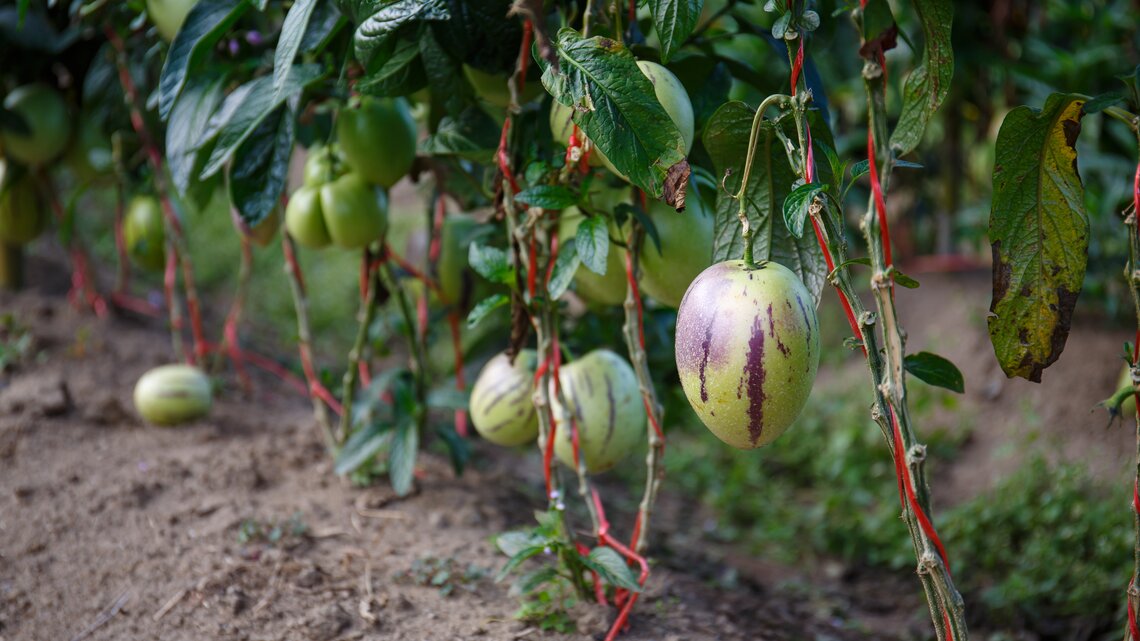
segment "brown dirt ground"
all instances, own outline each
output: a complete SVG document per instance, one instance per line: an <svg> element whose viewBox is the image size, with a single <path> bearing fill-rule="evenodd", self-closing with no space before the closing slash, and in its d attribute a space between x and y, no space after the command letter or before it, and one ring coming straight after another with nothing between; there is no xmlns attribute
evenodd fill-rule
<svg viewBox="0 0 1140 641"><path fill-rule="evenodd" d="M587 606L574 612L585 635L548 634L511 619L516 604L506 585L482 577L455 586L450 596L407 577L418 562L452 558L456 568L476 567L493 575L503 560L489 540L494 533L527 524L540 495L536 462L479 447L477 468L456 479L441 457L424 456L416 495L399 501L380 488L356 488L333 475L305 401L265 379L257 404L224 393L208 421L176 429L146 428L134 415L129 395L139 374L169 358L168 338L158 325L122 318L98 320L68 308L61 294L66 281L57 268L39 266L32 272L39 289L0 297L0 308L34 327L37 356L8 375L0 374L0 641L31 639L197 640L201 639L488 640L590 638L606 628L613 612ZM995 365L985 334L988 275L922 275L923 288L899 294L904 324L912 330L909 350L936 350L960 364L969 385L962 412L975 424L974 437L954 466L939 472L936 500L943 504L967 498L988 487L1026 454L1007 444L1035 431L1036 445L1063 458L1086 458L1106 479L1124 479L1133 448L1129 429L1104 430L1103 416L1088 412L1114 383L1123 330L1108 330L1095 319L1080 316L1066 353L1040 386L1005 380ZM828 568L783 567L702 541L699 511L665 488L653 553L657 563L626 640L749 639L892 639L926 629L914 577L885 574L851 582ZM244 523L285 524L295 515L305 523L306 533L277 541L238 541Z"/></svg>

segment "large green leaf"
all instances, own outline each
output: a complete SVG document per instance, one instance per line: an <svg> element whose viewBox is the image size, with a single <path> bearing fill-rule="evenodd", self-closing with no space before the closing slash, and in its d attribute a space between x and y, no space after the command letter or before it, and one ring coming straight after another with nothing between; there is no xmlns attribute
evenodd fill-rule
<svg viewBox="0 0 1140 641"><path fill-rule="evenodd" d="M433 134L426 138L420 145L420 151L431 155L456 156L479 162L492 163L498 142L497 126L489 115L478 107L472 106L465 109L458 117L444 116Z"/></svg>
<svg viewBox="0 0 1140 641"><path fill-rule="evenodd" d="M409 420L398 425L394 433L389 452L388 469L391 485L394 491L400 496L404 496L411 492L415 465L419 447L419 431L414 422Z"/></svg>
<svg viewBox="0 0 1140 641"><path fill-rule="evenodd" d="M772 124L764 120L760 129L748 187L745 193L745 213L754 231L753 250L755 260L772 260L794 271L812 293L817 303L825 283L826 266L816 239L809 233L798 239L788 228L784 220L783 206L797 178L788 162L786 154ZM728 102L711 117L705 129L703 142L720 177L731 171L724 183L725 188L733 194L739 190L746 158L754 110L741 101ZM714 223L714 261L740 258L743 253L743 243L738 215L739 202L722 190L717 195ZM826 130L819 125L817 139L826 136Z"/></svg>
<svg viewBox="0 0 1140 641"><path fill-rule="evenodd" d="M1083 201L1083 189L1077 168L1076 140L1081 128L1083 98L1069 94L1052 94L1041 111L1023 105L1009 112L998 133L993 181L994 186L989 232L993 254L993 297L990 308L989 333L1002 369L1009 376L1020 376L1039 383L1042 371L1057 359L1064 348L1070 328L1072 314L1081 288L1088 258L1089 224Z"/></svg>
<svg viewBox="0 0 1140 641"><path fill-rule="evenodd" d="M251 6L246 0L199 0L190 11L182 27L172 42L162 69L159 84L159 113L164 120L170 115L176 101L186 84L191 70L210 54L211 50L223 36Z"/></svg>
<svg viewBox="0 0 1140 641"><path fill-rule="evenodd" d="M370 69L356 85L357 90L364 94L379 96L401 96L409 94L426 86L427 78L420 58L419 39L401 39L396 45L393 53L374 69Z"/></svg>
<svg viewBox="0 0 1140 641"><path fill-rule="evenodd" d="M930 385L944 388L959 393L964 393L964 377L958 368L946 358L930 352L917 352L919 353L905 355L904 364L906 371Z"/></svg>
<svg viewBox="0 0 1140 641"><path fill-rule="evenodd" d="M206 134L206 139L216 135L217 141L200 175L205 178L217 173L233 155L235 151L267 117L289 98L298 96L304 88L322 76L322 67L316 64L294 65L281 91L274 90L273 76L262 76L248 82L232 92L211 119Z"/></svg>
<svg viewBox="0 0 1140 641"><path fill-rule="evenodd" d="M378 49L387 44L397 29L407 24L422 20L430 21L447 20L449 16L446 0L390 0L376 5L372 14L361 20L354 36L354 47L356 58L366 65L370 63L373 55Z"/></svg>
<svg viewBox="0 0 1140 641"><path fill-rule="evenodd" d="M924 46L921 64L910 73L904 82L902 111L897 125L891 136L891 145L899 155L909 153L920 143L929 120L942 104L951 87L954 63L951 36L954 9L953 0L912 0L915 12L922 23L924 38Z"/></svg>
<svg viewBox="0 0 1140 641"><path fill-rule="evenodd" d="M619 171L627 176L634 185L674 206L682 206L690 171L681 134L657 99L652 84L640 70L632 53L620 43L604 37L584 38L573 29L561 29L555 46L561 69L556 69L544 59L538 59L543 68L542 84L559 102L574 109L573 120Z"/></svg>
<svg viewBox="0 0 1140 641"><path fill-rule="evenodd" d="M295 108L282 104L270 117L266 118L236 150L229 168L227 183L231 202L246 225L253 227L269 216L278 203L286 183L294 139Z"/></svg>
<svg viewBox="0 0 1140 641"><path fill-rule="evenodd" d="M661 52L662 62L667 62L677 50L681 47L697 25L705 0L649 0L655 28L661 44Z"/></svg>
<svg viewBox="0 0 1140 641"><path fill-rule="evenodd" d="M296 0L289 9L285 17L274 55L274 89L279 92L283 89L289 71L292 66L305 35L314 9L318 5L318 0Z"/></svg>
<svg viewBox="0 0 1140 641"><path fill-rule="evenodd" d="M580 223L576 231L575 242L581 263L590 270L600 275L605 275L610 245L608 220L602 216L588 216Z"/></svg>
<svg viewBox="0 0 1140 641"><path fill-rule="evenodd" d="M213 113L222 100L225 77L196 75L186 86L170 115L166 130L165 150L170 174L174 185L181 196L187 195L201 167L203 158L201 151L202 136Z"/></svg>

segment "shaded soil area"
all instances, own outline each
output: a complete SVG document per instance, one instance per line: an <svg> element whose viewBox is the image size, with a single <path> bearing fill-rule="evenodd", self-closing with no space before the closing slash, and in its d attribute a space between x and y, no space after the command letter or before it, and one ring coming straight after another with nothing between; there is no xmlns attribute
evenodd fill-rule
<svg viewBox="0 0 1140 641"><path fill-rule="evenodd" d="M493 576L504 560L490 541L494 533L528 525L542 498L537 458L477 446L475 467L456 479L444 458L430 453L421 458L416 494L400 501L382 487L358 488L334 475L306 401L278 382L260 379L255 402L223 391L209 420L171 430L143 426L131 406L131 391L139 374L169 359L169 340L159 324L124 318L98 320L68 307L59 270L41 265L32 280L46 285L18 295L0 294L0 309L33 329L33 356L0 378L0 641L28 639L183 640L218 639L392 640L413 641L601 638L615 611L582 605L572 612L581 634L544 632L512 618L517 602ZM703 540L701 510L665 487L653 542L654 570L625 640L808 640L887 639L921 636L929 627L913 576L889 574L854 577L835 567L785 567ZM1007 381L997 368L985 334L987 275L927 275L920 290L899 295L903 322L911 331L908 350L933 350L954 359L966 375L968 389L962 410L975 425L974 436L953 466L939 470L935 500L943 506L978 494L1013 468L1026 451L1008 446L1034 431L1042 448L1066 459L1087 459L1107 480L1125 479L1133 448L1130 429L1104 430L1104 416L1089 410L1111 390L1118 367L1113 360L1127 332L1105 329L1095 319L1079 317L1066 352L1040 385ZM857 361L829 375L863 375ZM614 502L629 510L637 498L626 496Z"/></svg>

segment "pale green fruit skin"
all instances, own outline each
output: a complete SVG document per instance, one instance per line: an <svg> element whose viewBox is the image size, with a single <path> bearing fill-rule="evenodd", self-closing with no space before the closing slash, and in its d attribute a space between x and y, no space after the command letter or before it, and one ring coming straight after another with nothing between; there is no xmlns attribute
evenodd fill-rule
<svg viewBox="0 0 1140 641"><path fill-rule="evenodd" d="M364 178L354 173L350 173L320 188L321 210L328 233L333 243L343 248L354 249L364 247L383 237L387 227L387 207L382 194L378 194Z"/></svg>
<svg viewBox="0 0 1140 641"><path fill-rule="evenodd" d="M568 406L572 408L579 435L579 451L590 474L609 470L635 450L645 439L646 414L635 372L625 359L606 349L598 349L560 368L560 378L562 391ZM558 400L551 380L550 397L557 430L554 447L555 455L566 465L574 469L571 415Z"/></svg>
<svg viewBox="0 0 1140 641"><path fill-rule="evenodd" d="M172 41L180 30L192 7L196 4L196 0L147 0L147 13L162 37L168 41Z"/></svg>
<svg viewBox="0 0 1140 641"><path fill-rule="evenodd" d="M165 265L165 227L162 209L158 200L150 196L136 196L130 202L123 223L124 240L128 254L139 266L151 271L161 271Z"/></svg>
<svg viewBox="0 0 1140 641"><path fill-rule="evenodd" d="M660 64L648 61L638 61L638 66L654 86L655 95L682 135L687 155L691 150L695 133L695 118L691 103L683 86L674 74ZM624 179L628 178L616 169L600 149L593 151L608 169Z"/></svg>
<svg viewBox="0 0 1140 641"><path fill-rule="evenodd" d="M93 184L108 182L113 176L111 142L109 138L100 128L94 119L84 116L80 120L79 130L63 158L80 183Z"/></svg>
<svg viewBox="0 0 1140 641"><path fill-rule="evenodd" d="M337 144L325 146L318 146L310 149L305 162L303 172L303 185L310 187L319 187L348 173L349 168Z"/></svg>
<svg viewBox="0 0 1140 641"><path fill-rule="evenodd" d="M698 417L719 439L736 448L749 449L766 445L783 433L797 418L807 401L816 376L820 351L819 328L812 297L794 272L773 262L763 263L753 270L746 269L740 260L717 263L701 273L689 288L678 310L675 339L677 371L685 394Z"/></svg>
<svg viewBox="0 0 1140 641"><path fill-rule="evenodd" d="M714 228L712 216L706 212L699 198L694 195L689 200L690 205L682 212L678 212L671 207L659 201L654 201L649 208L649 214L657 230L661 245L660 250L647 235L640 248L639 259L641 270L640 286L643 292L669 307L677 308L692 281L706 268L712 264Z"/></svg>
<svg viewBox="0 0 1140 641"><path fill-rule="evenodd" d="M314 249L328 246L332 241L322 213L320 199L320 189L315 187L303 186L295 191L290 198L285 213L285 226L289 235L302 245Z"/></svg>
<svg viewBox="0 0 1140 641"><path fill-rule="evenodd" d="M64 151L70 138L71 122L67 106L60 94L53 88L38 83L18 87L4 99L4 107L20 115L30 130L30 135L25 136L9 129L3 130L0 136L5 154L25 165L38 166L49 163Z"/></svg>
<svg viewBox="0 0 1140 641"><path fill-rule="evenodd" d="M624 259L625 250L611 242L607 256L606 270L604 275L600 275L583 265L579 266L574 276L575 290L584 301L601 305L619 305L624 302L627 288ZM559 238L564 241L574 238L577 230L584 217L576 207L570 207L561 212L559 224Z"/></svg>
<svg viewBox="0 0 1140 641"><path fill-rule="evenodd" d="M368 181L386 188L391 187L410 171L416 155L416 126L406 102L402 98L384 99L365 97L358 108L341 110L337 118L336 128L338 144L349 165Z"/></svg>
<svg viewBox="0 0 1140 641"><path fill-rule="evenodd" d="M462 299L465 280L464 276L468 268L468 247L464 242L479 223L472 217L448 215L444 221L441 233L441 242L438 266L439 287L447 303L458 304Z"/></svg>
<svg viewBox="0 0 1140 641"><path fill-rule="evenodd" d="M4 185L3 175L7 172L4 163L0 159L0 224L0 243L15 246L25 245L39 236L46 226L46 217L43 210L43 203L36 186L29 176L25 176L11 184Z"/></svg>
<svg viewBox="0 0 1140 641"><path fill-rule="evenodd" d="M209 379L200 369L187 365L174 364L157 367L145 373L138 381L134 390L134 401L137 411L147 422L162 426L174 426L201 418L208 414L212 404L212 391Z"/></svg>
<svg viewBox="0 0 1140 641"><path fill-rule="evenodd" d="M536 441L539 430L537 416L532 400L534 374L537 361L536 351L527 349L518 354L513 365L509 361L505 352L496 355L484 366L471 390L470 405L470 416L477 431L485 439L501 446L518 446Z"/></svg>
<svg viewBox="0 0 1140 641"><path fill-rule="evenodd" d="M486 102L496 107L505 108L509 105L510 97L508 82L508 76L488 73L468 65L463 64L463 74L475 90L476 94ZM533 101L543 93L543 89L537 78L532 75L525 84L520 99L520 105Z"/></svg>

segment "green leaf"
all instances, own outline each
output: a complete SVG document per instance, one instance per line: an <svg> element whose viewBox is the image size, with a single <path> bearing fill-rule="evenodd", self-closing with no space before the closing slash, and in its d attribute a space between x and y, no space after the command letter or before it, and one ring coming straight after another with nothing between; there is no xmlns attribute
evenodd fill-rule
<svg viewBox="0 0 1140 641"><path fill-rule="evenodd" d="M569 239L559 247L559 254L555 262L550 280L548 284L548 294L551 299L557 299L567 290L581 262L577 249L575 239Z"/></svg>
<svg viewBox="0 0 1140 641"><path fill-rule="evenodd" d="M1077 169L1076 141L1081 127L1083 98L1070 94L1052 94L1041 111L1023 105L1008 112L997 138L993 179L994 188L989 229L993 255L993 294L988 321L989 333L1000 364L1007 376L1020 376L1040 383L1042 371L1056 360L1064 348L1070 328L1072 314L1081 289L1088 257L1089 223L1084 207L1083 188Z"/></svg>
<svg viewBox="0 0 1140 641"><path fill-rule="evenodd" d="M559 579L560 575L556 567L544 566L528 573L519 578L515 583L513 587L512 592L522 595L528 595L543 585Z"/></svg>
<svg viewBox="0 0 1140 641"><path fill-rule="evenodd" d="M1122 93L1118 92L1108 92L1095 97L1087 101L1083 108L1085 115L1089 114L1098 113L1109 107L1124 101L1124 97Z"/></svg>
<svg viewBox="0 0 1140 641"><path fill-rule="evenodd" d="M230 201L244 222L252 228L268 217L278 204L287 181L290 158L292 154L294 141L295 111L284 104L272 115L260 124L254 131L236 150L227 177Z"/></svg>
<svg viewBox="0 0 1140 641"><path fill-rule="evenodd" d="M375 4L373 13L361 21L354 35L354 51L357 59L366 65L370 63L375 52L384 45L399 27L419 20L432 21L448 20L450 16L446 0L389 0Z"/></svg>
<svg viewBox="0 0 1140 641"><path fill-rule="evenodd" d="M283 22L274 55L274 65L273 82L274 90L279 92L284 88L286 79L295 59L306 32L314 9L318 5L318 0L296 0L289 9Z"/></svg>
<svg viewBox="0 0 1140 641"><path fill-rule="evenodd" d="M758 134L758 142L748 188L745 195L745 213L754 229L753 248L755 260L772 260L790 269L798 275L812 293L817 303L825 283L826 265L815 238L796 238L786 226L781 208L797 178L788 163L787 157L771 123L765 120ZM702 140L720 177L729 169L732 173L725 181L725 187L732 193L739 191L754 111L741 101L728 102L712 116L705 130ZM741 257L743 244L738 216L739 203L721 189L717 195L714 225L714 261L721 261ZM824 125L813 123L813 136L826 143L827 132Z"/></svg>
<svg viewBox="0 0 1140 641"><path fill-rule="evenodd" d="M588 556L582 558L583 564L598 574L603 580L611 585L635 592L640 592L641 588L636 576L623 557L612 548L599 546L591 550Z"/></svg>
<svg viewBox="0 0 1140 641"><path fill-rule="evenodd" d="M809 215L810 206L818 195L825 189L821 183L808 183L800 186L787 195L783 203L783 210L784 222L788 229L797 239L802 238L804 226Z"/></svg>
<svg viewBox="0 0 1140 641"><path fill-rule="evenodd" d="M917 289L921 284L916 280L900 271L896 267L892 266L889 271L894 282L900 286L909 289Z"/></svg>
<svg viewBox="0 0 1140 641"><path fill-rule="evenodd" d="M166 129L166 156L172 181L180 195L187 195L204 159L201 152L202 134L206 129L211 116L222 100L225 78L196 75L186 86L173 108Z"/></svg>
<svg viewBox="0 0 1140 641"><path fill-rule="evenodd" d="M520 530L506 532L495 537L495 545L502 553L508 557L514 557L527 549L537 547L541 550L542 546L545 542L542 538L529 531L525 531Z"/></svg>
<svg viewBox="0 0 1140 641"><path fill-rule="evenodd" d="M506 294L496 293L480 301L469 313L466 320L468 328L474 328L491 312L499 308L509 305L511 299Z"/></svg>
<svg viewBox="0 0 1140 641"><path fill-rule="evenodd" d="M388 442L391 438L391 424L384 422L373 422L352 434L337 454L334 465L335 473L339 475L349 474L374 457Z"/></svg>
<svg viewBox="0 0 1140 641"><path fill-rule="evenodd" d="M394 433L389 451L388 470L391 486L398 496L406 496L412 489L414 471L419 445L419 431L414 421L406 420L398 425Z"/></svg>
<svg viewBox="0 0 1140 641"><path fill-rule="evenodd" d="M869 159L864 159L854 163L851 167L851 180L853 181L861 177L869 172Z"/></svg>
<svg viewBox="0 0 1140 641"><path fill-rule="evenodd" d="M435 430L436 435L444 442L447 447L449 456L454 470L457 475L462 475L467 463L470 459L471 449L468 440L461 437L456 433L453 425L449 425L440 427Z"/></svg>
<svg viewBox="0 0 1140 641"><path fill-rule="evenodd" d="M363 94L385 97L406 95L425 87L427 83L427 77L420 59L420 46L418 40L400 40L392 54L376 70L369 70L356 86L357 90Z"/></svg>
<svg viewBox="0 0 1140 641"><path fill-rule="evenodd" d="M496 581L501 581L525 561L545 551L545 545L540 544L524 548L510 558L496 576Z"/></svg>
<svg viewBox="0 0 1140 641"><path fill-rule="evenodd" d="M907 355L904 360L904 366L907 372L930 385L947 389L960 394L964 392L964 379L962 374L952 362L941 356L928 352L920 352Z"/></svg>
<svg viewBox="0 0 1140 641"><path fill-rule="evenodd" d="M626 203L622 203L617 206L614 211L615 217L621 225L624 218L631 217L637 220L640 225L645 229L647 236L653 244L654 249L660 256L661 250L661 244L660 235L655 223L651 217L643 210L638 206L633 205ZM691 215L688 211L684 215Z"/></svg>
<svg viewBox="0 0 1140 641"><path fill-rule="evenodd" d="M575 239L578 255L582 264L592 271L600 275L604 275L606 271L610 241L608 233L608 222L604 216L589 216L584 219L577 228Z"/></svg>
<svg viewBox="0 0 1140 641"><path fill-rule="evenodd" d="M929 120L942 104L950 90L954 66L951 33L954 10L953 0L911 0L914 10L922 24L924 39L924 46L921 63L905 79L902 93L903 103L899 120L891 136L891 145L898 155L909 153L920 143Z"/></svg>
<svg viewBox="0 0 1140 641"><path fill-rule="evenodd" d="M493 119L480 108L472 106L467 108L457 117L444 116L433 134L429 136L420 146L421 152L432 155L443 156L456 156L477 162L492 163L498 144L498 137Z"/></svg>
<svg viewBox="0 0 1140 641"><path fill-rule="evenodd" d="M282 92L277 92L273 89L271 76L258 77L241 86L228 96L220 108L210 120L207 137L217 134L217 141L200 175L201 179L206 178L218 172L231 158L236 150L268 116L289 98L298 96L304 88L322 76L322 68L315 64L293 66Z"/></svg>
<svg viewBox="0 0 1140 641"><path fill-rule="evenodd" d="M434 409L453 410L467 410L469 402L469 396L467 392L458 389L449 385L444 387L437 387L429 392L426 399L426 405L430 408Z"/></svg>
<svg viewBox="0 0 1140 641"><path fill-rule="evenodd" d="M159 84L159 112L162 119L168 118L187 81L191 69L202 62L221 38L252 5L242 0L198 0L191 9L182 27L172 42L162 69Z"/></svg>
<svg viewBox="0 0 1140 641"><path fill-rule="evenodd" d="M690 171L681 134L657 99L651 82L640 70L632 53L618 42L604 37L584 38L574 30L565 28L559 32L555 48L561 68L557 69L542 57L538 60L543 69L542 84L562 104L573 108L573 120L613 165L637 187L675 207L682 205Z"/></svg>
<svg viewBox="0 0 1140 641"><path fill-rule="evenodd" d="M567 208L576 204L578 199L577 194L565 186L555 185L537 185L521 191L515 196L515 200L533 207L558 210Z"/></svg>
<svg viewBox="0 0 1140 641"><path fill-rule="evenodd" d="M468 261L471 267L482 276L492 282L510 285L514 279L514 273L509 261L508 255L506 251L498 248L477 243L473 243L469 246Z"/></svg>
<svg viewBox="0 0 1140 641"><path fill-rule="evenodd" d="M649 4L653 18L654 26L661 44L661 62L666 63L681 47L697 25L705 0L649 0Z"/></svg>

